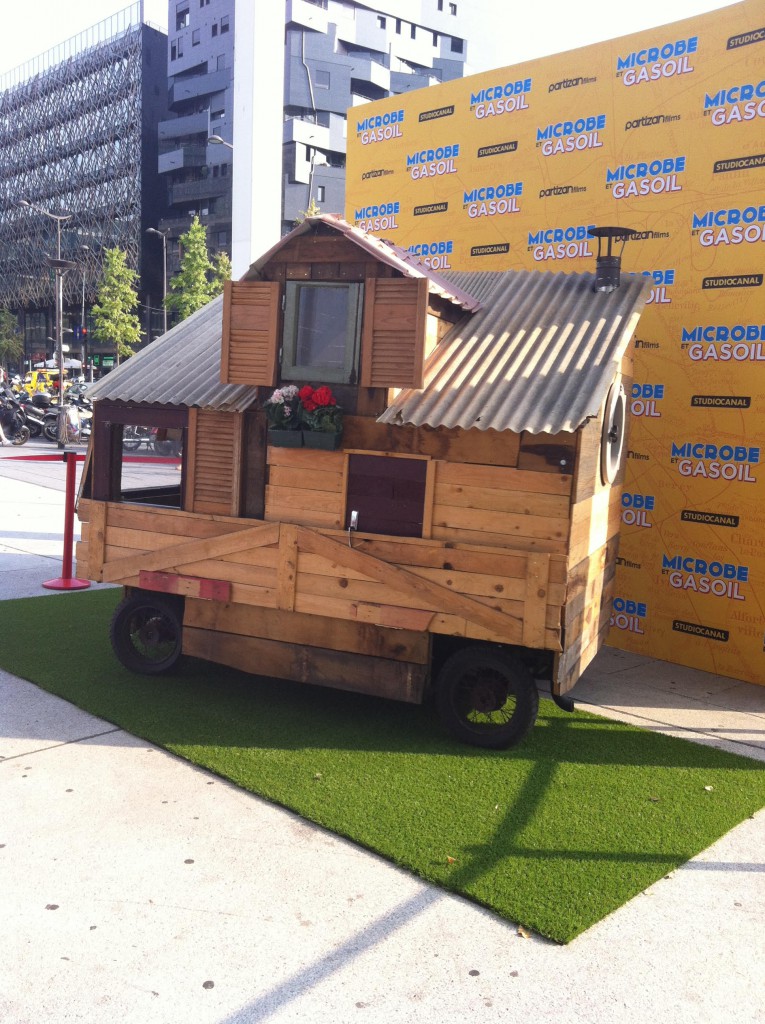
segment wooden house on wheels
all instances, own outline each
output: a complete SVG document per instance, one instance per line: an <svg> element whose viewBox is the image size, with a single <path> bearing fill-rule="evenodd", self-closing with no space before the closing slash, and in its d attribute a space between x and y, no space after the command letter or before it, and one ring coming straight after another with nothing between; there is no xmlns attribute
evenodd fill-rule
<svg viewBox="0 0 765 1024"><path fill-rule="evenodd" d="M331 216L310 217L263 256L225 293L105 377L93 388L94 426L89 462L77 506L83 534L77 549L77 575L124 585L126 594L110 626L116 656L132 670L153 673L171 669L181 653L261 674L421 703L432 689L440 715L453 734L472 744L502 748L520 740L534 723L538 706L536 679L546 678L560 703L598 650L608 629L619 524L627 386L632 374L630 344L647 292L643 277L631 275L595 291L596 275L505 271L437 274L402 251ZM165 449L174 440L179 458L130 460L122 444L127 435Z"/></svg>

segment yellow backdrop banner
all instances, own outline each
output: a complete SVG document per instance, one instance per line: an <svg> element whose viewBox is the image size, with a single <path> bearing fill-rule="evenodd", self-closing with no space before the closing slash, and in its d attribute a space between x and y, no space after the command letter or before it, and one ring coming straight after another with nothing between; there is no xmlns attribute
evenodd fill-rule
<svg viewBox="0 0 765 1024"><path fill-rule="evenodd" d="M765 456L761 450L765 391L765 2L751 0L698 17L547 58L477 75L348 110L347 220L410 251L436 270L593 270L598 243L587 235L589 226L618 225L640 232L625 248L622 268L651 278L651 298L638 327L621 548L609 643L625 649L764 684Z"/></svg>

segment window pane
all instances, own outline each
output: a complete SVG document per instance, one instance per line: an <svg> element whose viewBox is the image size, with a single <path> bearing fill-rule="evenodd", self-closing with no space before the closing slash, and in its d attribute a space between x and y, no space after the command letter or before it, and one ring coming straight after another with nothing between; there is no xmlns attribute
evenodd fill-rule
<svg viewBox="0 0 765 1024"><path fill-rule="evenodd" d="M346 342L349 308L349 293L347 288L312 287L300 289L296 343L296 364L303 366L326 367L332 369L343 369L346 356Z"/></svg>

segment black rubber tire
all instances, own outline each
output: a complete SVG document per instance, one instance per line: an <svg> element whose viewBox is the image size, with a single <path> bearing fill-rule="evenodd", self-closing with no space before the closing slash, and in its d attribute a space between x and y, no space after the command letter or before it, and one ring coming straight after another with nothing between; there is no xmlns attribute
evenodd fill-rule
<svg viewBox="0 0 765 1024"><path fill-rule="evenodd" d="M138 450L143 442L143 437L137 436L133 428L130 433L126 435L123 432L122 447L124 451L132 452Z"/></svg>
<svg viewBox="0 0 765 1024"><path fill-rule="evenodd" d="M520 743L534 725L538 712L539 698L535 681L519 657L509 650L485 645L476 645L460 649L443 664L436 682L436 706L443 725L455 738L470 745L492 749L505 749Z"/></svg>
<svg viewBox="0 0 765 1024"><path fill-rule="evenodd" d="M52 423L46 421L43 428L43 435L47 440L55 443L58 439L58 425L56 421Z"/></svg>
<svg viewBox="0 0 765 1024"><path fill-rule="evenodd" d="M155 439L153 443L154 451L158 454L165 457L178 457L180 449L178 442L173 440L164 440L160 441Z"/></svg>
<svg viewBox="0 0 765 1024"><path fill-rule="evenodd" d="M124 599L115 609L110 626L110 639L113 651L122 665L134 672L149 675L154 675L169 671L178 661L182 652L182 605L155 593L134 593Z"/></svg>
<svg viewBox="0 0 765 1024"><path fill-rule="evenodd" d="M29 428L25 425L22 425L17 431L15 435L12 439L12 444L15 446L19 446L24 444L29 440L30 436Z"/></svg>

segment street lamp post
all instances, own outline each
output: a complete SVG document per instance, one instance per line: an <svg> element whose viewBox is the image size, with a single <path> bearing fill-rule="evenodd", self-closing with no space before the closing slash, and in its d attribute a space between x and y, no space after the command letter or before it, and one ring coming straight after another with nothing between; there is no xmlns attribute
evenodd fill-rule
<svg viewBox="0 0 765 1024"><path fill-rule="evenodd" d="M208 144L215 144L222 145L226 147L231 151L235 150L233 144L223 139L220 135L215 134L208 136L207 140Z"/></svg>
<svg viewBox="0 0 765 1024"><path fill-rule="evenodd" d="M151 227L146 229L146 233L157 235L162 239L163 255L163 287L162 291L163 307L163 333L167 333L168 328L167 319L167 308L166 304L167 292L167 233Z"/></svg>
<svg viewBox="0 0 765 1024"><path fill-rule="evenodd" d="M64 407L64 369L62 329L63 287L63 275L67 269L74 267L75 263L61 258L61 224L71 218L73 214L56 214L25 199L20 199L17 205L37 211L55 222L57 231L57 247L55 259L50 257L46 261L47 265L54 269L55 277L55 322L56 356L59 378L58 447L62 450L65 446L67 437L66 426L66 413Z"/></svg>
<svg viewBox="0 0 765 1024"><path fill-rule="evenodd" d="M82 273L81 317L80 325L81 358L83 374L87 371L87 341L85 313L86 266L84 263ZM90 247L86 244L82 244L79 249L84 252L87 260L87 255L90 251ZM92 384L92 368L91 366L90 378Z"/></svg>

